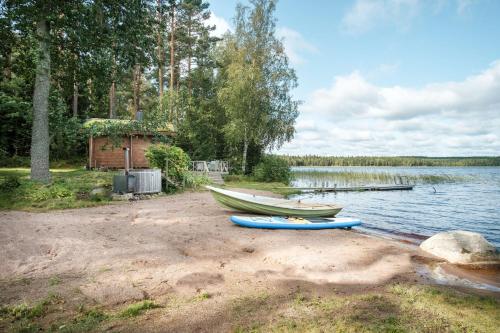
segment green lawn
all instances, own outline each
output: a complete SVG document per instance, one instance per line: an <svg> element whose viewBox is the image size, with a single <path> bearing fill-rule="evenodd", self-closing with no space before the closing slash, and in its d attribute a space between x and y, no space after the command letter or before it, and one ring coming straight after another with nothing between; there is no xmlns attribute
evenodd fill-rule
<svg viewBox="0 0 500 333"><path fill-rule="evenodd" d="M282 311L270 319L265 313L273 313L275 306L270 295L259 295L239 298L232 308L235 318L242 318L236 332L387 332L497 332L500 325L500 305L495 298L464 294L449 288L435 286L409 285L396 284L387 287L385 291L350 295L333 295L322 297L313 297L297 293L289 300L285 302L287 311ZM244 318L249 311L253 311L253 318Z"/></svg>
<svg viewBox="0 0 500 333"><path fill-rule="evenodd" d="M44 211L54 209L76 208L94 206L109 202L109 198L103 196L91 197L90 193L94 188L103 187L110 191L112 184L112 178L115 173L111 172L89 171L82 169L51 169L52 176L52 180L50 184L44 184L36 182L32 182L29 178L30 169L26 168L0 168L0 210L11 210Z"/></svg>
<svg viewBox="0 0 500 333"><path fill-rule="evenodd" d="M218 303L211 303L211 306L220 306L219 310L226 314L220 320L229 324L232 332L414 332L497 332L500 325L500 305L495 298L465 294L446 287L417 285L393 284L381 290L358 294L337 293L334 288L329 294L319 297L299 292L278 295L267 292L253 293L244 293L240 296L223 299ZM14 332L37 332L41 330L52 332L101 332L113 327L127 327L131 330L140 329L142 321L156 321L169 316L170 310L193 311L193 318L197 318L196 313L206 311L206 303L216 296L196 298L196 303L192 299L171 297L165 301L157 303L153 299L110 308L88 308L81 304L76 310L67 304L62 297L52 294L41 300L32 304L23 303L10 306L0 306L0 327Z"/></svg>

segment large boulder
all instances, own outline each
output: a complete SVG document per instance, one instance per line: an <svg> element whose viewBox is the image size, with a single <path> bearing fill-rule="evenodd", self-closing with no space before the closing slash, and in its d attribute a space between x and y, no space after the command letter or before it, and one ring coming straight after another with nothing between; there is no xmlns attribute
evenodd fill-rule
<svg viewBox="0 0 500 333"><path fill-rule="evenodd" d="M487 241L481 234L477 233L459 230L459 231L442 232L435 235L424 241L420 246L421 249L433 255L446 260L451 263L456 264L498 263L500 263L500 255L496 247Z"/></svg>

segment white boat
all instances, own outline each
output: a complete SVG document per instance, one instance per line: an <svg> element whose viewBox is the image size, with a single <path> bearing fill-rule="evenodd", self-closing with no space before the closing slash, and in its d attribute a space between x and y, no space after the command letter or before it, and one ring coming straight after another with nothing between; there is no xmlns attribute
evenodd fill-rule
<svg viewBox="0 0 500 333"><path fill-rule="evenodd" d="M306 217L333 217L343 208L335 204L326 204L308 203L301 200L289 200L249 194L227 190L210 186L206 186L211 192L215 199L224 206L246 212L268 215Z"/></svg>

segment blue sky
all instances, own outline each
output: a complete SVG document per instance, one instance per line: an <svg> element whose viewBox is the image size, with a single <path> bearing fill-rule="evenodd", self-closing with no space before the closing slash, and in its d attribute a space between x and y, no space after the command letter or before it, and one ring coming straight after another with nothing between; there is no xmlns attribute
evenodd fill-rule
<svg viewBox="0 0 500 333"><path fill-rule="evenodd" d="M304 102L300 109L295 139L280 149L280 153L298 154L349 155L500 155L500 0L365 0L343 1L303 1L281 0L277 7L277 32L284 40L286 50L299 79L299 86L293 94ZM212 0L213 20L221 31L230 28L237 1Z"/></svg>

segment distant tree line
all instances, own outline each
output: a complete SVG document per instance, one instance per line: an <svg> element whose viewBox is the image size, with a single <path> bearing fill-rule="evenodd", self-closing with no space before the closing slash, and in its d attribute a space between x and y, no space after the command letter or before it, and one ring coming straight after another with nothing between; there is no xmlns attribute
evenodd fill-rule
<svg viewBox="0 0 500 333"><path fill-rule="evenodd" d="M133 119L140 110L149 123L172 124L177 132L172 143L181 147L194 159L227 159L244 172L249 172L266 149L279 146L293 136L298 103L292 99L290 92L297 84L294 71L289 66L281 40L275 37L275 0L250 0L250 6L237 5L235 17L236 30L218 38L213 36L214 27L207 24L210 17L209 4L203 0L87 0L63 1L39 0L0 0L0 69L3 73L0 85L0 159L21 156L31 156L32 178L44 181L50 180L49 159L68 159L85 155L86 143L81 133L82 123L88 118L108 118Z"/></svg>
<svg viewBox="0 0 500 333"><path fill-rule="evenodd" d="M478 156L480 157L436 157L414 156L401 156L387 157L365 156L326 156L308 155L300 156L282 155L281 157L287 161L290 166L410 166L414 167L417 166L500 166L500 156L494 157Z"/></svg>

